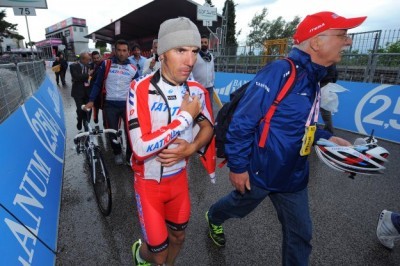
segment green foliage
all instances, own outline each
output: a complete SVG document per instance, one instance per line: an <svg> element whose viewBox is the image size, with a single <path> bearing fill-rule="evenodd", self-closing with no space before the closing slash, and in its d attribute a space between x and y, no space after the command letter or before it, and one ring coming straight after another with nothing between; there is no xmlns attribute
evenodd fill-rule
<svg viewBox="0 0 400 266"><path fill-rule="evenodd" d="M225 3L223 10L223 16L225 16L226 10L226 6L228 9L227 28L226 41L226 47L230 47L231 48L227 54L230 55L235 55L236 53L236 49L238 45L236 37L236 25L235 18L236 20L235 7L236 5L233 0L226 0Z"/></svg>
<svg viewBox="0 0 400 266"><path fill-rule="evenodd" d="M100 40L96 41L95 46L95 48L100 48L98 49L105 47L107 47L107 43L103 41L98 41Z"/></svg>
<svg viewBox="0 0 400 266"><path fill-rule="evenodd" d="M32 41L31 42L27 42L26 45L29 47L31 47L35 45L37 43Z"/></svg>
<svg viewBox="0 0 400 266"><path fill-rule="evenodd" d="M247 37L247 45L257 47L263 47L266 40L272 40L277 39L288 38L292 37L294 33L296 28L300 21L300 17L295 16L292 21L286 22L281 16L274 20L270 22L267 18L268 12L267 8L263 8L260 14L255 14L253 18L249 24L251 31Z"/></svg>
<svg viewBox="0 0 400 266"><path fill-rule="evenodd" d="M14 34L9 32L12 31L16 31L17 29L18 24L14 24L10 23L5 20L6 16L6 10L1 10L0 13L0 35L4 34L4 33L8 32L8 34L7 35L19 41L24 39L24 37L18 34Z"/></svg>
<svg viewBox="0 0 400 266"><path fill-rule="evenodd" d="M390 45L389 44L385 50L386 53L400 53L400 41L399 41L392 43Z"/></svg>
<svg viewBox="0 0 400 266"><path fill-rule="evenodd" d="M206 4L207 3L212 7L214 7L214 5L213 5L211 0L205 0Z"/></svg>
<svg viewBox="0 0 400 266"><path fill-rule="evenodd" d="M105 54L103 53L108 51L107 47L107 43L103 41L98 41L100 40L96 41L95 46L96 49L97 47L100 51L100 54Z"/></svg>

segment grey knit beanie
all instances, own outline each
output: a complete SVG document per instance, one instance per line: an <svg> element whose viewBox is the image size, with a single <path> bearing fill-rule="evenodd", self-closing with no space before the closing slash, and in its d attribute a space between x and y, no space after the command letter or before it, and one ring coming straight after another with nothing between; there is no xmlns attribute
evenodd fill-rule
<svg viewBox="0 0 400 266"><path fill-rule="evenodd" d="M196 25L189 19L185 17L178 17L178 18L166 20L160 26L158 37L158 54L160 55L169 50L178 47L186 46L190 46L201 47L201 40L199 31Z"/></svg>

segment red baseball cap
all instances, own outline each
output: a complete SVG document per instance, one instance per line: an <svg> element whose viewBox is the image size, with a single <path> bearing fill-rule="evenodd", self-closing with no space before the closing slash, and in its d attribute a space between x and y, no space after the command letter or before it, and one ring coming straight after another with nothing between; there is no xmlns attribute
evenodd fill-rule
<svg viewBox="0 0 400 266"><path fill-rule="evenodd" d="M331 29L349 29L354 28L360 25L367 17L346 18L338 15L332 12L326 12L321 12L306 16L304 20L299 24L293 37L294 41L294 44L298 44L324 31Z"/></svg>

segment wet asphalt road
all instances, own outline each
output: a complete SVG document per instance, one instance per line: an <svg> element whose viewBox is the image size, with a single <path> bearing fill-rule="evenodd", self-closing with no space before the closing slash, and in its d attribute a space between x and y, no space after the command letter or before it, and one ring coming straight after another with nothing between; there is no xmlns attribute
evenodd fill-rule
<svg viewBox="0 0 400 266"><path fill-rule="evenodd" d="M353 180L342 173L330 169L317 159L315 153L310 156L311 163L309 188L310 206L313 223L313 249L310 265L400 265L400 243L391 251L381 245L375 235L378 215L382 209L387 209L400 211L400 149L400 145L380 140L381 146L387 148L391 153L385 174L380 176L358 176ZM71 80L68 72L66 80L68 86L58 88L63 98L67 132L63 185L58 237L58 248L61 252L57 256L56 265L132 265L131 244L141 236L135 205L132 182L132 172L128 166L115 166L111 148L104 138L99 142L104 145L103 151L112 181L113 204L111 216L105 218L99 212L89 178L90 174L84 160L83 155L77 155L73 149L73 138L76 133L75 104L70 96ZM267 199L245 219L233 219L226 222L224 227L227 238L226 248L216 248L208 237L204 214L209 206L232 189L228 179L226 167L217 170L217 184L211 184L205 171L196 157L192 157L190 161L189 172L191 198L192 202L191 220L187 230L186 242L177 260L176 265L281 265L281 238L280 225L271 202ZM338 130L338 135L352 141L360 135ZM54 75L48 68L48 74L54 81Z"/></svg>

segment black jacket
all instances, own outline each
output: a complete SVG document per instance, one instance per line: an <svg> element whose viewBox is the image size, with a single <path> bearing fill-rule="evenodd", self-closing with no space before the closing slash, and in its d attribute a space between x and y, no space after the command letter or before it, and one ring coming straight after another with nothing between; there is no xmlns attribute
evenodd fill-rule
<svg viewBox="0 0 400 266"><path fill-rule="evenodd" d="M89 69L87 66L85 74L80 64L77 62L70 65L70 71L72 79L72 85L71 96L75 98L75 97L78 98L89 97L90 93L90 87L85 85L88 81L88 77L89 77L88 73Z"/></svg>

